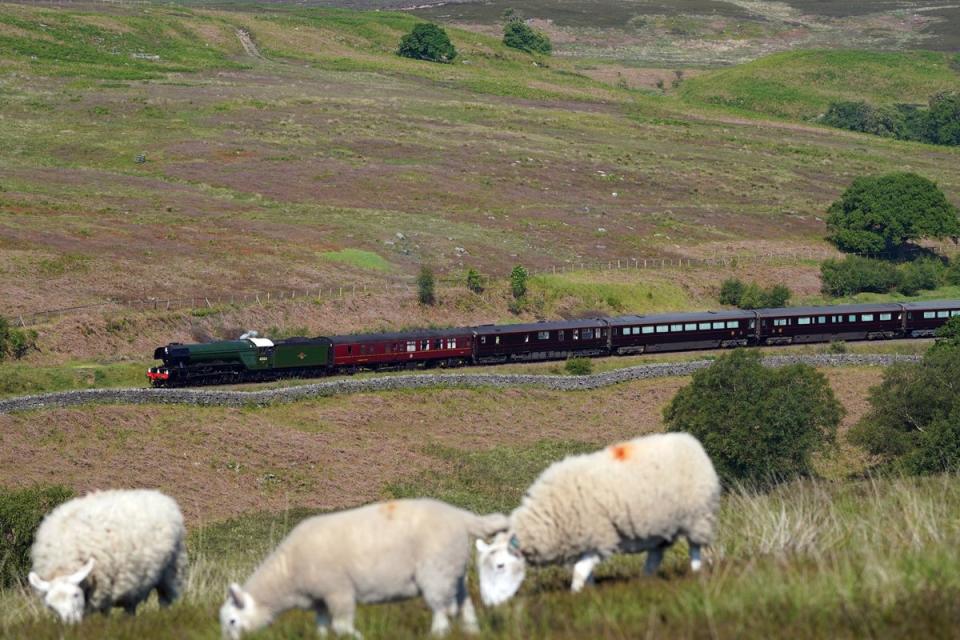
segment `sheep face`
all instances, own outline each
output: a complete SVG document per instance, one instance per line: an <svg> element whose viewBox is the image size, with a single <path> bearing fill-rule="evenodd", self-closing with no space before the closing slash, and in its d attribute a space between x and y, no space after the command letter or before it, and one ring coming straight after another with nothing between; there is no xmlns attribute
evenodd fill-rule
<svg viewBox="0 0 960 640"><path fill-rule="evenodd" d="M46 606L56 613L64 623L73 624L81 621L84 613L85 603L85 597L84 592L80 585L92 571L95 559L91 558L81 569L72 574L56 578L50 581L44 580L36 572L30 572L28 578L30 583L42 596Z"/></svg>
<svg viewBox="0 0 960 640"><path fill-rule="evenodd" d="M525 577L525 560L520 552L516 537L504 532L495 536L492 542L488 544L478 538L476 544L477 552L477 564L481 596L485 605L490 606L497 605L509 599L517 592Z"/></svg>
<svg viewBox="0 0 960 640"><path fill-rule="evenodd" d="M243 634L261 628L265 623L261 621L262 617L258 612L258 607L252 596L235 583L229 586L227 597L219 612L223 640L239 640Z"/></svg>

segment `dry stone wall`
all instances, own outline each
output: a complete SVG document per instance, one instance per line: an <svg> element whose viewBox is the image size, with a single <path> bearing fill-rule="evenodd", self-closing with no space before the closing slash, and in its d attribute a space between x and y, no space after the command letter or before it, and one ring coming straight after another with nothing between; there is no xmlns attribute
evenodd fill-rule
<svg viewBox="0 0 960 640"><path fill-rule="evenodd" d="M640 379L686 376L711 364L710 359L687 362L644 364L586 376L516 374L460 373L392 375L355 379L339 379L278 389L247 391L208 389L170 389L136 388L76 390L17 397L0 400L0 413L72 406L93 403L154 404L172 404L206 406L260 406L335 395L408 389L447 387L471 388L533 386L561 391L583 391ZM769 356L762 359L765 365L775 367L801 363L817 367L834 366L887 366L896 362L917 362L921 356L906 355L843 354Z"/></svg>

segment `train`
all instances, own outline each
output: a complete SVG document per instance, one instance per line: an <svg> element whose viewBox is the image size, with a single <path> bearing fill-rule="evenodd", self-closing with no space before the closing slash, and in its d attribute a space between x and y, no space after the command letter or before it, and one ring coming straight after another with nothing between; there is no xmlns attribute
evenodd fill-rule
<svg viewBox="0 0 960 640"><path fill-rule="evenodd" d="M960 316L960 299L920 302L817 306L617 316L511 324L490 324L458 328L419 329L407 331L277 339L253 337L199 344L171 343L156 349L153 356L163 364L147 370L148 382L157 388L264 381L286 378L305 378L354 373L363 370L391 370L559 360L574 357L596 357L753 346L932 337L935 331L952 317Z"/></svg>

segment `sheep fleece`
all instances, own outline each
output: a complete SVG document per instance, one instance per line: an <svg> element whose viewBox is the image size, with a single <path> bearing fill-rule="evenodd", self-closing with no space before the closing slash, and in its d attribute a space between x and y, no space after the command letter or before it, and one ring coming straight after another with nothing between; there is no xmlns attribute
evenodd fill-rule
<svg viewBox="0 0 960 640"><path fill-rule="evenodd" d="M374 504L336 513L311 517L298 525L247 581L245 587L267 611L275 612L329 598L370 603L415 596L422 590L455 593L458 578L464 575L470 555L470 538L486 536L506 528L508 521L504 514L479 515L430 499L413 499Z"/></svg>
<svg viewBox="0 0 960 640"><path fill-rule="evenodd" d="M186 567L185 532L183 517L177 504L172 498L154 490L112 490L94 492L62 504L45 517L38 530L31 552L34 571L47 580L74 572L93 557L96 564L86 582L86 611L105 611L115 605L136 604L144 600L167 573L176 572L178 580L182 578Z"/></svg>
<svg viewBox="0 0 960 640"><path fill-rule="evenodd" d="M511 527L527 560L535 564L573 562L588 551L596 551L605 556L621 551L636 551L659 539L670 542L685 534L692 542L705 545L712 542L720 493L719 480L710 460L698 441L688 434L670 433L646 436L611 446L593 453L568 457L548 467L528 490L520 505L511 515Z"/></svg>

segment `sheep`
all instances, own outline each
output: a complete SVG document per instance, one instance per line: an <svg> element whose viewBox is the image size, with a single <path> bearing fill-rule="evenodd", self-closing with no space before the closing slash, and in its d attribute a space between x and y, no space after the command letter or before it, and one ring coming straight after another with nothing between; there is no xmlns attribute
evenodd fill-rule
<svg viewBox="0 0 960 640"><path fill-rule="evenodd" d="M591 578L595 565L615 553L648 553L644 572L651 575L657 571L665 551L680 535L688 539L692 571L701 568L701 547L712 542L720 493L719 479L700 443L688 433L656 434L617 444L593 453L569 457L548 467L527 491L519 507L511 513L509 530L498 533L490 544L476 540L478 570L482 600L487 606L502 603L515 594L524 578L526 564L574 563L571 590L578 593Z"/></svg>
<svg viewBox="0 0 960 640"><path fill-rule="evenodd" d="M245 633L268 626L279 613L294 608L314 609L320 634L325 634L331 626L335 633L361 637L354 627L355 603L376 603L421 595L433 612L432 634L443 635L450 627L448 616L460 614L464 632L478 632L476 615L464 582L471 551L470 538L488 536L507 527L507 516L498 513L481 516L432 499L395 500L313 517L301 522L260 565L242 587L233 582L219 613L223 637L237 640Z"/></svg>
<svg viewBox="0 0 960 640"><path fill-rule="evenodd" d="M64 623L78 623L86 612L108 613L113 606L122 606L129 615L156 589L161 606L167 606L179 596L187 564L184 521L178 505L172 498L154 490L112 490L93 492L60 505L45 517L37 531L31 550L32 570L27 577L47 606L57 614Z"/></svg>

